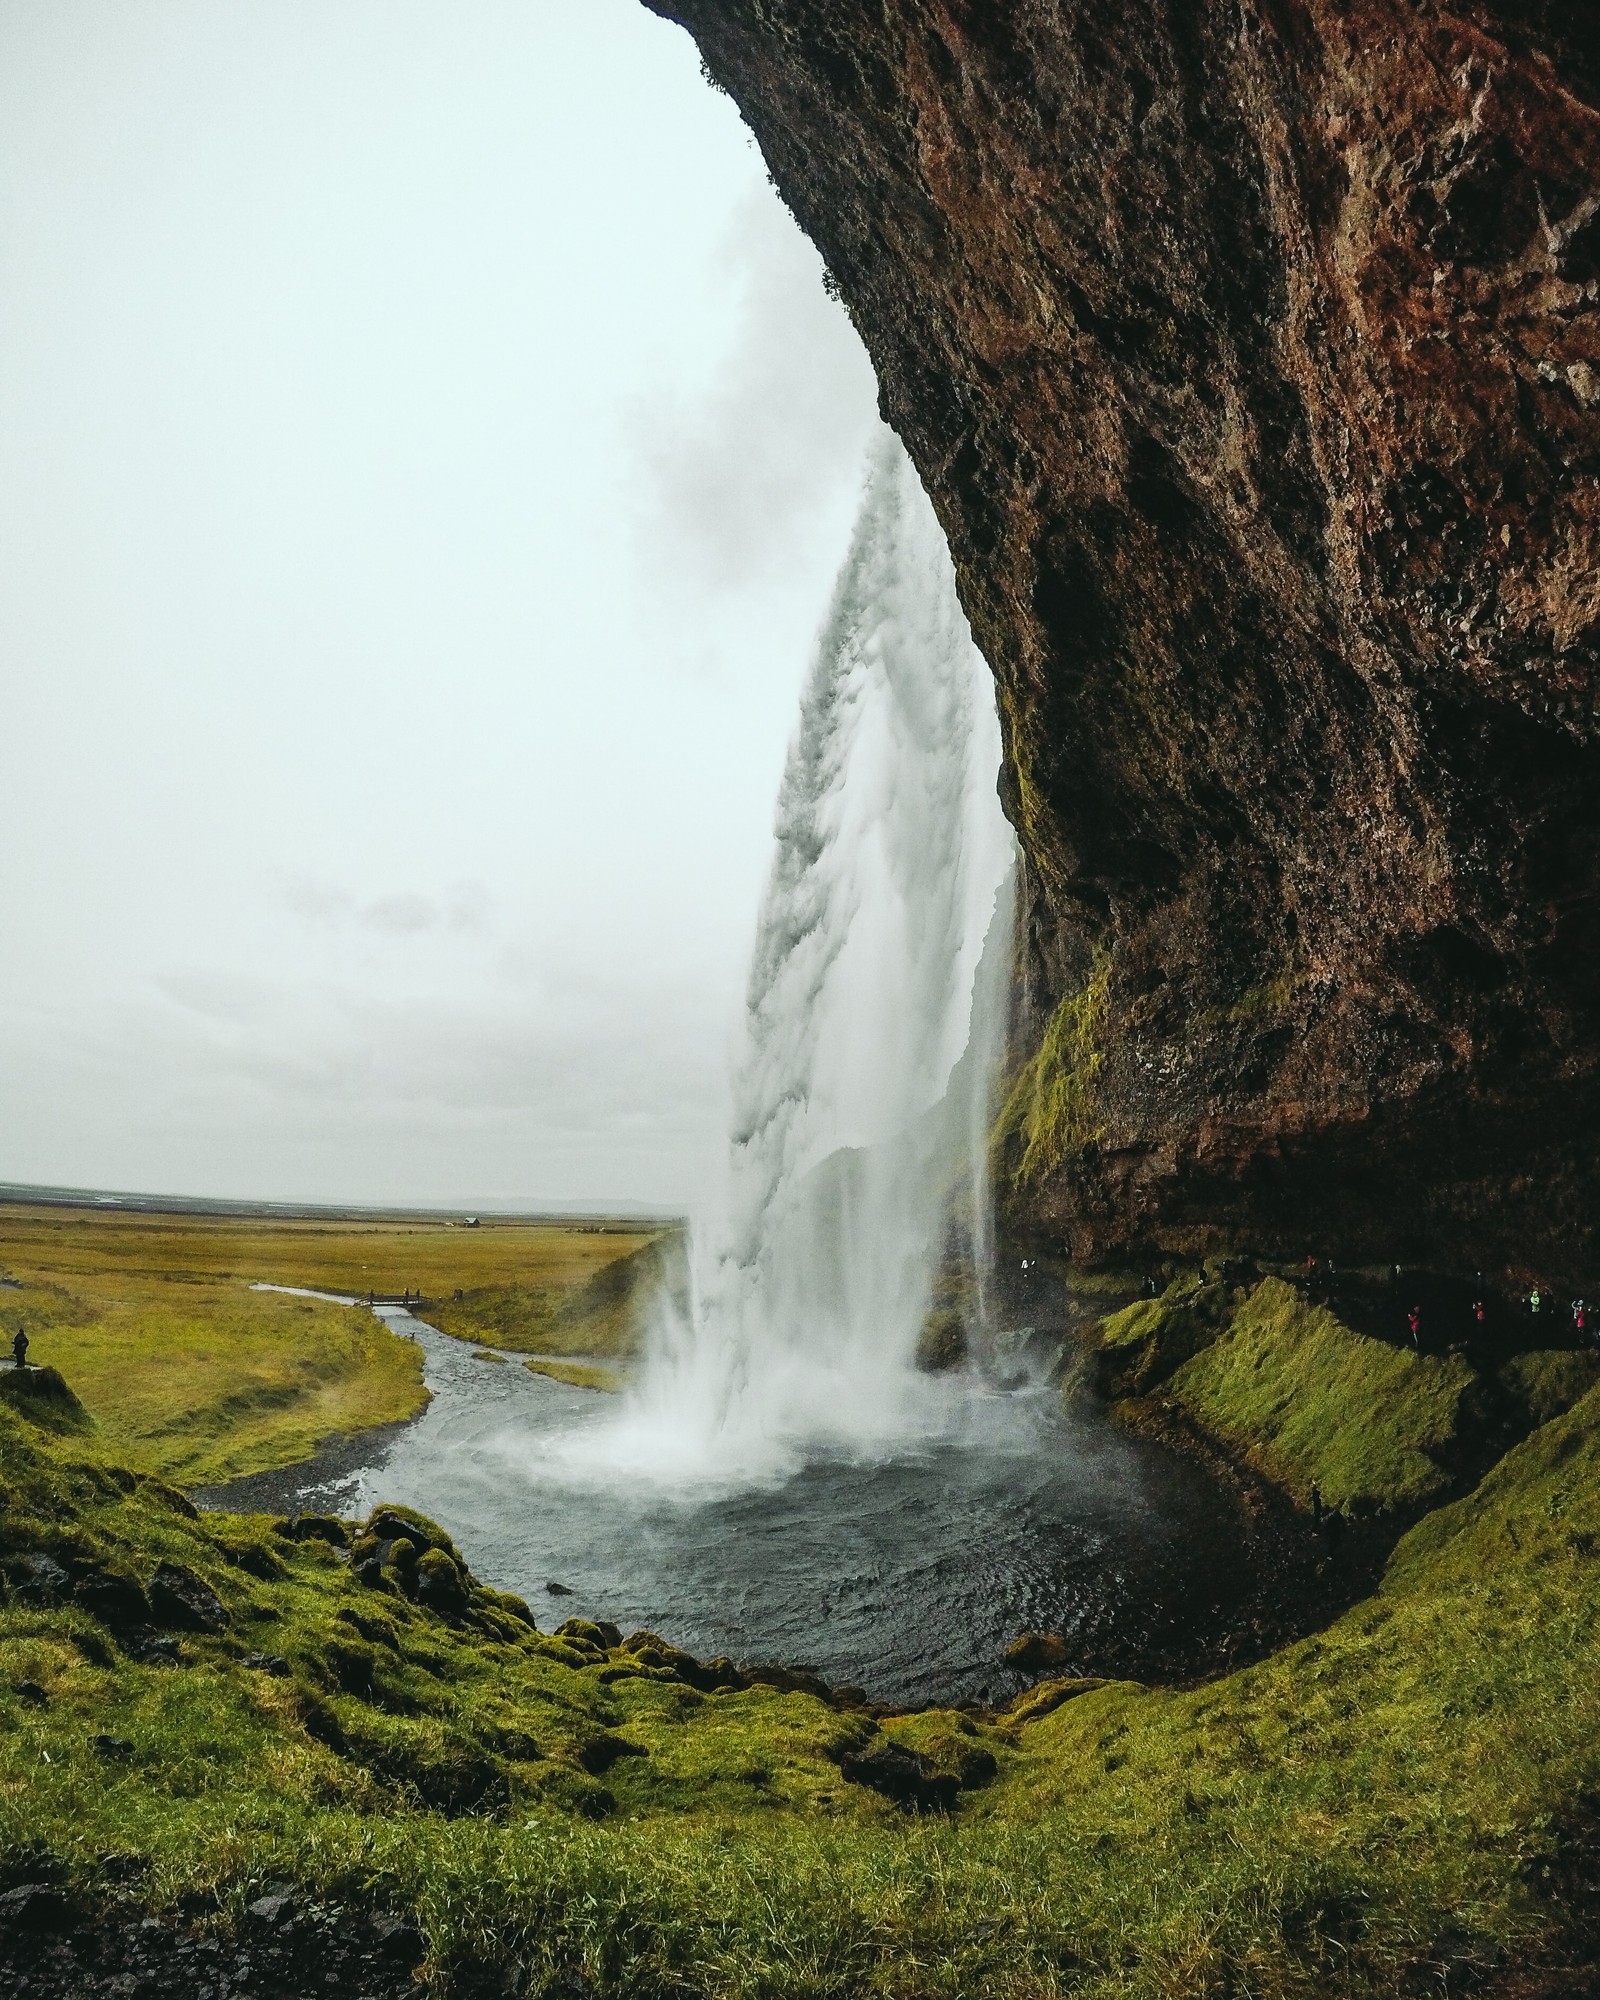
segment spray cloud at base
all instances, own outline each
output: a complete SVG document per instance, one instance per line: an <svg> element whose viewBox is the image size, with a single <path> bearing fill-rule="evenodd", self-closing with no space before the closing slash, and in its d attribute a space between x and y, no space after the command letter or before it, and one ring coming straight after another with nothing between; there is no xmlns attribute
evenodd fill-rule
<svg viewBox="0 0 1600 2000"><path fill-rule="evenodd" d="M689 1301L657 1301L639 1380L616 1421L585 1437L584 1459L668 1479L756 1480L785 1477L818 1450L872 1451L949 1430L967 1401L964 1387L917 1372L915 1357L952 1215L961 1217L980 1302L988 1233L985 1161L990 1089L1003 1044L1010 964L1012 836L995 795L1000 746L991 679L966 627L943 534L903 448L885 431L873 451L856 528L815 653L778 799L774 860L758 927L737 1071L726 1213L698 1233Z"/></svg>

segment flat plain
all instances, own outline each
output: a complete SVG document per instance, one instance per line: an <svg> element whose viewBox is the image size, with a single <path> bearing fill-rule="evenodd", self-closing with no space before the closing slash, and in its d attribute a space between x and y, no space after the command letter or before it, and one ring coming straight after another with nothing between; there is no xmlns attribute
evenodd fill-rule
<svg viewBox="0 0 1600 2000"><path fill-rule="evenodd" d="M289 1218L143 1212L111 1207L0 1204L1 1332L7 1347L19 1326L28 1332L31 1362L58 1367L83 1402L107 1448L134 1469L193 1486L302 1461L326 1438L408 1418L426 1406L421 1351L358 1307L250 1289L259 1282L349 1294L422 1292L431 1320L459 1338L532 1352L623 1356L633 1340L635 1284L659 1263L660 1228L491 1218L469 1228L442 1218Z"/></svg>

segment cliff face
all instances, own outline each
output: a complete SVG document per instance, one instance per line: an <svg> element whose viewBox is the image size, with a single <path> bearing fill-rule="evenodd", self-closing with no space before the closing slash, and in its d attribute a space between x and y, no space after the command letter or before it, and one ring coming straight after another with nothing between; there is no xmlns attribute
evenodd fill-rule
<svg viewBox="0 0 1600 2000"><path fill-rule="evenodd" d="M1026 857L1023 1067L1004 1120L1014 1217L1091 1255L1152 1242L1401 1257L1600 1282L1600 715L1600 30L1587 0L1015 0L647 0L685 25L755 131L777 186L820 249L879 370L884 413L908 444L948 531L969 616L996 675L1008 749L1002 787Z"/></svg>

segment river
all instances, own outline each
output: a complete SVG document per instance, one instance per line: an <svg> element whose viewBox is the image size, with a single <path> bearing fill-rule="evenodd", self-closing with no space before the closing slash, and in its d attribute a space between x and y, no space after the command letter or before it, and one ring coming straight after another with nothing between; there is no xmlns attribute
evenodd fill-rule
<svg viewBox="0 0 1600 2000"><path fill-rule="evenodd" d="M412 1505L444 1525L482 1581L526 1596L546 1629L573 1615L654 1630L698 1655L799 1664L892 1703L1005 1701L1032 1677L1004 1664L1005 1647L1027 1627L1064 1634L1077 1670L1181 1678L1222 1660L1257 1617L1264 1576L1281 1557L1281 1524L1264 1523L1235 1490L1183 1456L1116 1430L1094 1415L1068 1416L1051 1386L972 1390L961 1424L932 1443L871 1458L820 1455L780 1485L699 1495L583 1472L585 1440L608 1422L613 1399L530 1372L515 1357L492 1362L399 1309L379 1309L387 1324L422 1343L432 1403L413 1423L333 1444L309 1464L195 1495L202 1505L355 1514L385 1501Z"/></svg>

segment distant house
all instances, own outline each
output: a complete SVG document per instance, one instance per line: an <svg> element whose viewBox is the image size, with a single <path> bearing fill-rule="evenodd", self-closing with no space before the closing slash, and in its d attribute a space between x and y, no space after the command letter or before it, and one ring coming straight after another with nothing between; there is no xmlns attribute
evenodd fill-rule
<svg viewBox="0 0 1600 2000"><path fill-rule="evenodd" d="M463 1227L475 1228L479 1226L479 1218L475 1215L464 1218Z"/></svg>

